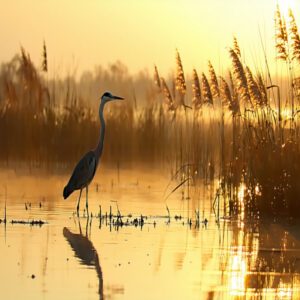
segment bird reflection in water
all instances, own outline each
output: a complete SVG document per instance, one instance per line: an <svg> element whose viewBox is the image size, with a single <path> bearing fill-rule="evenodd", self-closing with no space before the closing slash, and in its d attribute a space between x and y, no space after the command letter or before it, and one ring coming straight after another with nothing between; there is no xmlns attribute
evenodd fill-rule
<svg viewBox="0 0 300 300"><path fill-rule="evenodd" d="M96 270L99 281L99 287L98 291L99 295L99 299L104 299L103 288L103 275L102 270L100 265L99 256L91 241L89 240L88 235L88 220L86 226L86 232L84 236L82 233L81 226L79 220L79 234L71 232L68 228L64 227L63 234L66 239L70 245L74 252L76 257L81 261L79 262L87 266L94 266Z"/></svg>

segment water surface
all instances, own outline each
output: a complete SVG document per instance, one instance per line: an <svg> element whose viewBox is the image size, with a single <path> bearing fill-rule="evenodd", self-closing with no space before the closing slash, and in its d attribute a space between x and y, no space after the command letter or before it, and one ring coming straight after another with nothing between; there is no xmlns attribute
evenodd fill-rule
<svg viewBox="0 0 300 300"><path fill-rule="evenodd" d="M93 217L88 219L84 216L85 196L84 192L81 204L81 214L79 218L74 214L78 191L65 201L62 197L62 189L68 178L68 174L55 175L42 171L15 170L1 169L0 176L2 184L0 195L0 219L4 218L6 200L7 224L0 223L0 276L1 280L0 299L298 299L300 295L299 289L300 255L300 227L295 224L289 225L267 222L222 219L218 223L211 209L213 198L212 187L206 186L177 189L166 201L166 196L179 183L175 181L169 182L170 174L159 170L100 170L90 188L89 195L89 207ZM101 205L101 214L109 213L110 207L115 215L119 209L127 226L118 227L104 219L102 223L98 217ZM46 221L46 225L34 226L19 224L10 224L11 220L34 220ZM135 226L131 223L135 218L139 219L142 213L144 224ZM207 219L207 224L195 222L196 215L199 211L200 221Z"/></svg>

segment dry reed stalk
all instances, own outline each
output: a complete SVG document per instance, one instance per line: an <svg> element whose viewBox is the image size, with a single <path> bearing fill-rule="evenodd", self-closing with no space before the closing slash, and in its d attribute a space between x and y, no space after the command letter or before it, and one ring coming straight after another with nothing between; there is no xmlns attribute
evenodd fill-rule
<svg viewBox="0 0 300 300"><path fill-rule="evenodd" d="M238 102L234 100L234 99L231 94L230 89L228 84L224 78L220 76L219 78L220 84L220 95L223 107L228 107L229 109L232 113L232 115L236 115L239 111L239 109Z"/></svg>
<svg viewBox="0 0 300 300"><path fill-rule="evenodd" d="M48 65L47 54L47 50L45 41L44 39L43 46L42 61L42 71L44 72L48 72Z"/></svg>
<svg viewBox="0 0 300 300"><path fill-rule="evenodd" d="M238 56L241 57L241 53L239 45L236 37L234 35L233 40L233 49Z"/></svg>
<svg viewBox="0 0 300 300"><path fill-rule="evenodd" d="M247 65L245 69L245 70L247 81L248 88L252 103L253 103L257 106L258 106L262 107L264 104L262 96L258 85L254 79L251 71Z"/></svg>
<svg viewBox="0 0 300 300"><path fill-rule="evenodd" d="M162 89L161 82L158 70L156 64L154 67L154 80L156 87L157 85L158 91L162 91L160 90Z"/></svg>
<svg viewBox="0 0 300 300"><path fill-rule="evenodd" d="M237 91L240 95L242 100L246 103L250 103L252 105L248 90L247 81L247 79L241 62L238 56L233 49L230 49L229 52L232 61L233 69L233 73L237 86Z"/></svg>
<svg viewBox="0 0 300 300"><path fill-rule="evenodd" d="M184 99L186 92L186 85L183 68L181 58L178 50L176 48L176 85L176 89L179 93L179 98L180 96L179 103L179 104L185 106Z"/></svg>
<svg viewBox="0 0 300 300"><path fill-rule="evenodd" d="M214 98L218 98L220 95L219 87L217 77L214 69L210 61L208 61L208 66L210 78L210 84L212 95Z"/></svg>
<svg viewBox="0 0 300 300"><path fill-rule="evenodd" d="M232 99L230 89L227 83L224 78L220 76L219 80L220 82L220 92L221 102L223 107L229 107L231 105Z"/></svg>
<svg viewBox="0 0 300 300"><path fill-rule="evenodd" d="M278 53L277 58L282 60L287 61L289 57L288 52L288 37L285 19L284 18L281 14L280 9L278 4L277 3L275 14L275 47Z"/></svg>
<svg viewBox="0 0 300 300"><path fill-rule="evenodd" d="M192 87L193 95L192 102L194 109L198 110L202 105L201 89L198 75L196 70L194 68L193 70L193 80Z"/></svg>
<svg viewBox="0 0 300 300"><path fill-rule="evenodd" d="M297 26L294 15L291 9L289 9L289 29L290 37L292 52L292 59L297 61L300 62L300 39Z"/></svg>
<svg viewBox="0 0 300 300"><path fill-rule="evenodd" d="M262 99L262 104L263 106L267 106L268 105L268 101L267 90L266 85L265 85L262 77L260 73L257 78L257 81L258 87L260 91Z"/></svg>
<svg viewBox="0 0 300 300"><path fill-rule="evenodd" d="M201 77L202 91L203 97L203 101L205 104L209 104L213 105L213 100L211 91L209 83L204 73L202 73Z"/></svg>
<svg viewBox="0 0 300 300"><path fill-rule="evenodd" d="M171 111L175 111L176 109L174 102L169 89L164 79L165 78L161 78L161 84L163 93L165 97L165 102L168 110Z"/></svg>

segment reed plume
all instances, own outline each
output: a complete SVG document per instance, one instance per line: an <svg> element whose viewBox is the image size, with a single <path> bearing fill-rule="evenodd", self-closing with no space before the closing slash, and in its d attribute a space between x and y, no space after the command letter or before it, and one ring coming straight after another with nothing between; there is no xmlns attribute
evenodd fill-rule
<svg viewBox="0 0 300 300"><path fill-rule="evenodd" d="M161 78L160 80L163 93L165 97L165 102L168 110L171 111L175 111L176 109L174 102L169 89L164 79L165 78Z"/></svg>
<svg viewBox="0 0 300 300"><path fill-rule="evenodd" d="M176 73L176 89L179 93L179 104L185 106L184 99L186 92L186 85L183 68L181 58L178 50L176 48L176 68L177 66Z"/></svg>
<svg viewBox="0 0 300 300"><path fill-rule="evenodd" d="M288 37L285 19L284 18L281 14L280 9L278 3L276 8L275 15L275 47L277 51L277 58L286 61L288 60Z"/></svg>
<svg viewBox="0 0 300 300"><path fill-rule="evenodd" d="M156 64L154 67L154 80L155 84L157 87L160 92L162 88L161 83L161 82L158 70Z"/></svg>
<svg viewBox="0 0 300 300"><path fill-rule="evenodd" d="M47 73L48 71L48 65L47 54L47 50L45 41L44 39L43 46L42 61L42 71Z"/></svg>
<svg viewBox="0 0 300 300"><path fill-rule="evenodd" d="M297 26L294 15L291 9L289 9L289 29L291 45L292 53L292 59L297 61L300 62L300 39Z"/></svg>
<svg viewBox="0 0 300 300"><path fill-rule="evenodd" d="M204 103L213 105L213 100L211 91L210 86L206 77L204 73L202 73L201 79L202 87L202 91Z"/></svg>
<svg viewBox="0 0 300 300"><path fill-rule="evenodd" d="M239 112L238 102L233 99L235 98L232 97L230 89L228 84L225 79L221 76L219 77L220 87L220 92L221 102L223 107L228 107L234 116L235 115Z"/></svg>
<svg viewBox="0 0 300 300"><path fill-rule="evenodd" d="M193 95L192 102L193 106L195 109L199 109L202 105L201 89L198 75L196 69L193 69L193 80L192 87Z"/></svg>
<svg viewBox="0 0 300 300"><path fill-rule="evenodd" d="M262 97L261 92L257 83L254 79L254 78L251 71L247 65L245 69L245 70L247 81L248 88L252 103L253 103L258 106L263 106L264 104Z"/></svg>
<svg viewBox="0 0 300 300"><path fill-rule="evenodd" d="M237 91L236 92L236 87L233 80L232 74L229 70L228 76L229 75L230 84L231 92L231 96L232 100L231 105L229 108L232 112L240 113L240 106Z"/></svg>
<svg viewBox="0 0 300 300"><path fill-rule="evenodd" d="M221 76L219 77L220 85L220 92L221 102L223 107L228 107L230 105L232 100L231 95L230 89L227 83L223 77Z"/></svg>
<svg viewBox="0 0 300 300"><path fill-rule="evenodd" d="M238 56L241 57L241 53L239 45L236 37L234 35L233 40L233 49Z"/></svg>
<svg viewBox="0 0 300 300"><path fill-rule="evenodd" d="M264 82L261 74L259 74L257 78L257 81L258 87L260 91L262 99L262 103L265 107L266 106L268 105L268 101L267 92L266 86Z"/></svg>
<svg viewBox="0 0 300 300"><path fill-rule="evenodd" d="M241 62L238 56L233 49L230 49L229 52L232 62L234 79L237 85L237 92L241 95L241 99L246 103L248 103L248 102L252 105L248 90L247 81L247 79Z"/></svg>
<svg viewBox="0 0 300 300"><path fill-rule="evenodd" d="M210 78L210 83L212 95L214 98L218 98L220 95L219 87L217 77L214 69L210 61L208 61L208 66Z"/></svg>

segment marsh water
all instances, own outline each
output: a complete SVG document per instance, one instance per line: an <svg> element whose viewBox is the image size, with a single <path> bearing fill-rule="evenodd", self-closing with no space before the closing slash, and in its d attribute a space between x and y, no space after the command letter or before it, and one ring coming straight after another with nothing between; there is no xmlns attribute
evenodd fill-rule
<svg viewBox="0 0 300 300"><path fill-rule="evenodd" d="M0 225L0 299L300 299L300 227L294 222L286 223L267 221L220 218L218 223L211 207L214 197L214 187L206 184L195 187L182 187L171 193L179 182L171 181L169 172L147 168L117 170L104 168L99 171L89 190L89 211L93 216L87 219L85 211L85 192L82 198L80 216L75 215L78 191L65 201L62 197L62 189L70 174L15 168L5 169L0 170L0 217L2 221ZM11 220L20 221L41 220L47 222L43 225L11 224ZM109 213L122 215L122 226L113 218L109 218ZM5 215L5 202L7 223L3 222ZM196 222L198 212L200 223Z"/></svg>

